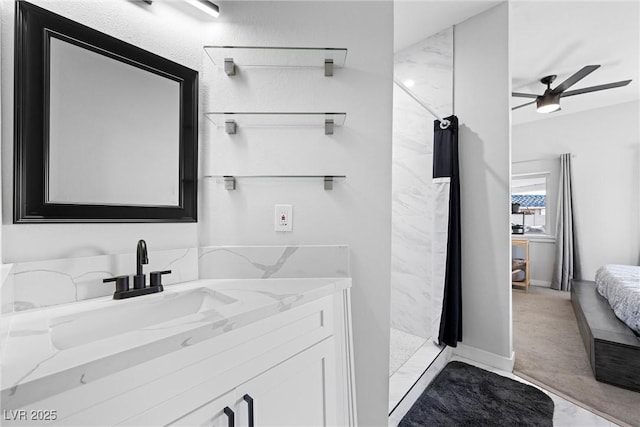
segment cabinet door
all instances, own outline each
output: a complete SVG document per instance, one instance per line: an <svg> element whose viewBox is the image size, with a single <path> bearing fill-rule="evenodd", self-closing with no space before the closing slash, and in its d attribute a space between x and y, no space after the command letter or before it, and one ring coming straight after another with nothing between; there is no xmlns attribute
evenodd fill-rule
<svg viewBox="0 0 640 427"><path fill-rule="evenodd" d="M249 405L243 398L246 394L253 399L254 427L279 426L319 426L336 425L336 414L335 349L332 336L285 361L238 387L236 391L237 426L249 426Z"/></svg>
<svg viewBox="0 0 640 427"><path fill-rule="evenodd" d="M235 412L233 405L235 400L235 391L230 392L196 409L175 421L167 425L172 426L190 426L225 427L238 425ZM233 413L225 412L225 409L233 411ZM234 418L235 422L230 422L230 417Z"/></svg>

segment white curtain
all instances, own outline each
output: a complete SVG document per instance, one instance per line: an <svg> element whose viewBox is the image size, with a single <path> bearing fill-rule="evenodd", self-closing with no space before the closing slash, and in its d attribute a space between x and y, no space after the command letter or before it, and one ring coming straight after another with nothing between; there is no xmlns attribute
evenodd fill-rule
<svg viewBox="0 0 640 427"><path fill-rule="evenodd" d="M574 212L572 200L571 155L567 153L560 156L560 174L558 196L558 205L556 221L556 251L551 286L554 289L566 291L570 291L571 285L571 280L580 280L580 266L578 253L577 236L574 219Z"/></svg>

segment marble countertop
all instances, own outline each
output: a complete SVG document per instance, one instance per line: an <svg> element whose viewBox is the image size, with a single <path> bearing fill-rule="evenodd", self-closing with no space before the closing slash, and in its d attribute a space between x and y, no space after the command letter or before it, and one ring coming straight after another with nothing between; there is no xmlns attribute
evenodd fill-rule
<svg viewBox="0 0 640 427"><path fill-rule="evenodd" d="M200 280L165 286L165 292L122 300L104 297L73 303L3 315L1 321L9 331L2 349L1 383L3 408L17 408L54 394L100 378L154 357L158 357L252 323L350 287L351 278L290 278L286 279L230 279Z"/></svg>

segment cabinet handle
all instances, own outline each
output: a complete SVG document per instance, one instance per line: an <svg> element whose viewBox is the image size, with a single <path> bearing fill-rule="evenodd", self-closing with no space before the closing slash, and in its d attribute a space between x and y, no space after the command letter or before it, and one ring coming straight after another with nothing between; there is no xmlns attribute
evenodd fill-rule
<svg viewBox="0 0 640 427"><path fill-rule="evenodd" d="M223 412L227 415L228 419L228 427L235 427L235 417L233 409L232 411L228 406L223 409Z"/></svg>
<svg viewBox="0 0 640 427"><path fill-rule="evenodd" d="M243 400L247 401L248 407L248 427L254 427L254 401L253 399L250 395L246 394L243 396Z"/></svg>

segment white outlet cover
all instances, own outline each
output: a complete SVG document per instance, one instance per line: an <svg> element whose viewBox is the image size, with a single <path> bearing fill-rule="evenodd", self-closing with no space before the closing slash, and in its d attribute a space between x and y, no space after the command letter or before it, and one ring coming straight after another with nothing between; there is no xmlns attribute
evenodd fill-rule
<svg viewBox="0 0 640 427"><path fill-rule="evenodd" d="M274 231L292 231L292 224L293 220L292 209L292 205L275 204L274 221Z"/></svg>

